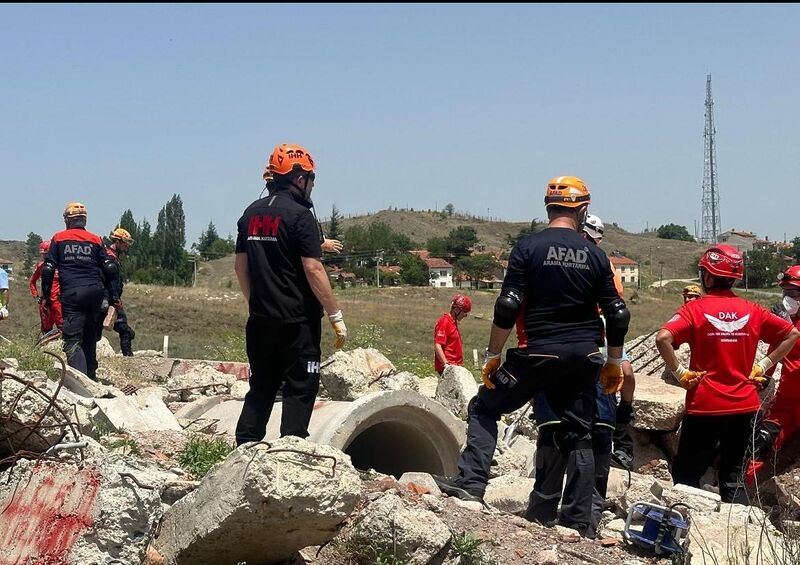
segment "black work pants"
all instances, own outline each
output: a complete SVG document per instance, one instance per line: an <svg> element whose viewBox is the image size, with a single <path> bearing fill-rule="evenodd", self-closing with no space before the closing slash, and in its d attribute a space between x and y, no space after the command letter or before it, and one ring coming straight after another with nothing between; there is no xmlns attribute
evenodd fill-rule
<svg viewBox="0 0 800 565"><path fill-rule="evenodd" d="M683 418L678 448L673 464L672 475L676 484L680 483L699 488L700 480L717 455L720 455L719 472L719 485L722 502L730 503L749 504L744 484L743 469L747 449L753 430L755 411L741 414L723 415L687 415Z"/></svg>
<svg viewBox="0 0 800 565"><path fill-rule="evenodd" d="M595 475L592 503L592 516L589 528L587 532L587 537L595 538L602 514L604 503L607 493L607 488L611 463L612 439L615 430L609 424L597 423L593 426L592 435L593 452L595 469Z"/></svg>
<svg viewBox="0 0 800 565"><path fill-rule="evenodd" d="M123 356L133 356L132 344L135 334L133 330L127 323L127 316L124 308L119 308L116 313L117 317L113 327L114 331L119 334L121 352Z"/></svg>
<svg viewBox="0 0 800 565"><path fill-rule="evenodd" d="M249 379L250 389L246 396L236 430L237 445L263 439L266 433L266 427L279 389L282 384L282 415L280 431L281 436L308 437L308 427L319 387L321 321L317 319L300 323L282 324L250 316L246 328L246 345L251 374Z"/></svg>
<svg viewBox="0 0 800 565"><path fill-rule="evenodd" d="M96 379L97 360L96 355L96 343L98 339L98 324L101 313L101 307L104 294L103 286L84 286L66 289L62 285L61 301L64 320L62 332L64 342L63 349L67 357L68 365L82 372L91 378Z"/></svg>
<svg viewBox="0 0 800 565"><path fill-rule="evenodd" d="M565 470L568 474L560 523L585 533L590 519L594 472L591 438L591 428L595 396L595 385L603 360L594 343L572 343L528 348L522 351L509 350L501 371L506 371L515 377L517 382L512 388L499 383L496 389L480 388L469 409L467 445L459 461L459 482L462 488L474 494L482 495L488 483L489 471L497 440L497 422L503 414L517 410L537 394L545 394L549 405L560 421L548 442L543 442L543 433L537 441L537 465L535 485L526 517L545 523L556 520L555 512L549 513L550 504L543 504L537 493L544 483L551 484L557 479L559 495Z"/></svg>

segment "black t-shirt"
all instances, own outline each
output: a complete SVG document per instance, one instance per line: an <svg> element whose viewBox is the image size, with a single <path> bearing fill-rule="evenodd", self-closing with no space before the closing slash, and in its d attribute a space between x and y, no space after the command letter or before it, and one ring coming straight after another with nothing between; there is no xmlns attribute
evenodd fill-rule
<svg viewBox="0 0 800 565"><path fill-rule="evenodd" d="M283 189L251 203L238 222L236 253L247 253L251 293L249 305L250 314L272 321L284 323L294 323L322 317L322 307L310 288L301 261L302 257L320 258L321 254L319 230L317 222L311 211L311 203Z"/></svg>
<svg viewBox="0 0 800 565"><path fill-rule="evenodd" d="M585 240L574 230L566 228L548 228L538 233L527 236L520 240L511 251L507 273L502 288L512 288L522 293L524 297L521 319L528 347L568 342L598 342L600 333L598 304L605 312L619 297L615 287L608 257L599 247Z"/></svg>

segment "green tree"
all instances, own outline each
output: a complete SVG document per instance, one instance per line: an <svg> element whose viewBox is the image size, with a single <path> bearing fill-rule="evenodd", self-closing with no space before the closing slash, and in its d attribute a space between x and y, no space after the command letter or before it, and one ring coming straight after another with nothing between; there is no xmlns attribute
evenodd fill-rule
<svg viewBox="0 0 800 565"><path fill-rule="evenodd" d="M670 223L670 224L660 226L657 230L657 237L663 239L667 239L687 241L694 241L694 238L689 233L685 226Z"/></svg>
<svg viewBox="0 0 800 565"><path fill-rule="evenodd" d="M490 254L476 254L476 255L461 257L457 260L454 271L466 274L469 279L474 282L490 278L497 267L497 262L494 256Z"/></svg>
<svg viewBox="0 0 800 565"><path fill-rule="evenodd" d="M434 257L443 257L448 254L447 250L447 246L444 238L438 237L433 237L428 240L426 244L426 248L430 255Z"/></svg>
<svg viewBox="0 0 800 565"><path fill-rule="evenodd" d="M332 239L339 240L342 234L341 231L341 215L338 210L334 204L332 208L331 216L328 227L328 231L327 238Z"/></svg>
<svg viewBox="0 0 800 565"><path fill-rule="evenodd" d="M444 209L449 217L451 217L454 215L454 211L455 209L453 204L452 203L448 203L445 207Z"/></svg>
<svg viewBox="0 0 800 565"><path fill-rule="evenodd" d="M156 229L153 238L153 247L159 262L156 266L161 270L159 277L162 283L169 284L187 284L192 281L193 269L188 260L188 254L185 249L186 240L185 233L185 218L181 198L177 193L173 196L159 212Z"/></svg>
<svg viewBox="0 0 800 565"><path fill-rule="evenodd" d="M402 283L415 286L425 286L429 285L429 274L427 266L421 258L416 255L408 254L402 256L400 259L401 272L400 272Z"/></svg>
<svg viewBox="0 0 800 565"><path fill-rule="evenodd" d="M477 234L475 228L468 226L459 226L451 231L445 239L446 249L451 255L460 256L468 255L470 251L478 242Z"/></svg>
<svg viewBox="0 0 800 565"><path fill-rule="evenodd" d="M513 247L522 238L532 234L537 233L546 227L546 224L539 222L537 218L534 218L531 222L529 227L523 228L514 236L507 234L506 239L509 247Z"/></svg>
<svg viewBox="0 0 800 565"><path fill-rule="evenodd" d="M791 254L794 260L794 264L800 264L800 237L795 237L791 242L792 245L791 250Z"/></svg>
<svg viewBox="0 0 800 565"><path fill-rule="evenodd" d="M770 249L754 249L746 253L745 262L745 266L747 286L753 288L763 288L775 285L778 274L784 270L785 266L784 262L777 253Z"/></svg>
<svg viewBox="0 0 800 565"><path fill-rule="evenodd" d="M42 242L42 237L34 232L29 232L26 242L26 251L25 260L23 265L22 274L26 277L30 277L33 271L35 265L39 258L39 246Z"/></svg>

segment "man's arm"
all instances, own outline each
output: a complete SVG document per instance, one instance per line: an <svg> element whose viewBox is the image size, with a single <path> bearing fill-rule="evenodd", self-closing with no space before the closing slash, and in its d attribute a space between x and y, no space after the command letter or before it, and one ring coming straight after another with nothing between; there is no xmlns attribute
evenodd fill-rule
<svg viewBox="0 0 800 565"><path fill-rule="evenodd" d="M670 372L674 372L678 367L679 363L673 347L674 338L671 332L662 328L657 335L656 340L656 346L662 358L665 362L666 367Z"/></svg>
<svg viewBox="0 0 800 565"><path fill-rule="evenodd" d="M782 341L766 357L771 361L770 366L771 366L777 363L791 351L800 336L800 332L797 328L793 328Z"/></svg>
<svg viewBox="0 0 800 565"><path fill-rule="evenodd" d="M37 263L36 267L29 280L29 287L31 294L34 298L38 298L38 292L36 284L41 276L42 266L45 264L41 261Z"/></svg>
<svg viewBox="0 0 800 565"><path fill-rule="evenodd" d="M323 307L326 312L330 315L339 311L339 307L332 290L328 276L320 259L315 257L303 257L301 258L304 271L312 291Z"/></svg>
<svg viewBox="0 0 800 565"><path fill-rule="evenodd" d="M246 253L236 253L234 268L239 284L245 300L248 305L250 300L250 282L248 266L248 259Z"/></svg>
<svg viewBox="0 0 800 565"><path fill-rule="evenodd" d="M447 361L441 344L437 343L434 343L434 349L435 355L437 359L441 364L445 366L449 364Z"/></svg>

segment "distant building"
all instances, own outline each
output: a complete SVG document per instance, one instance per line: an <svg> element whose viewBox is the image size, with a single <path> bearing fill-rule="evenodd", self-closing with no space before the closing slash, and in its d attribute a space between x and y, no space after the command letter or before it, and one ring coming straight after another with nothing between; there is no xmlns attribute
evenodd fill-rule
<svg viewBox="0 0 800 565"><path fill-rule="evenodd" d="M623 284L626 285L639 285L639 264L635 261L629 258L622 256L616 256L612 255L610 258L611 263L615 270L619 275Z"/></svg>
<svg viewBox="0 0 800 565"><path fill-rule="evenodd" d="M0 258L0 268L1 268L9 274L12 274L13 270L13 262L5 259Z"/></svg>
<svg viewBox="0 0 800 565"><path fill-rule="evenodd" d="M453 277L453 266L445 260L440 258L426 258L422 257L423 262L428 266L430 285L434 287L454 288Z"/></svg>
<svg viewBox="0 0 800 565"><path fill-rule="evenodd" d="M718 235L717 243L724 243L734 247L741 252L747 252L752 251L757 241L757 237L754 233L732 229Z"/></svg>

